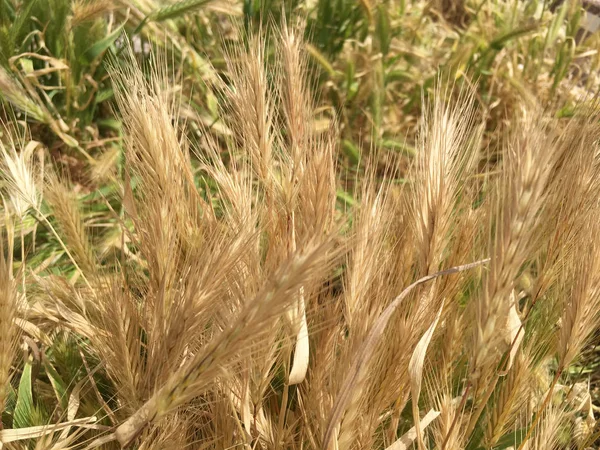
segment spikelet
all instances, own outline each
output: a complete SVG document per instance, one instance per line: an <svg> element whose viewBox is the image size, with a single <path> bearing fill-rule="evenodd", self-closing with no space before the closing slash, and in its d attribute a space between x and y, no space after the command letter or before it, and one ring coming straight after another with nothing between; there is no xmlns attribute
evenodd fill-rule
<svg viewBox="0 0 600 450"><path fill-rule="evenodd" d="M546 189L553 161L557 156L544 132L539 114L524 113L520 126L506 150L505 173L502 181L500 202L498 206L495 235L492 239L492 261L486 279L481 301L478 302L476 340L474 347L472 377L477 380L484 367L491 367L499 361L499 354L509 347L502 341L506 338L499 332L509 319L511 307L510 295L519 271L527 259L536 231L537 216L543 207Z"/></svg>
<svg viewBox="0 0 600 450"><path fill-rule="evenodd" d="M40 185L41 177L41 166L37 167L34 162L34 152L39 148L40 144L35 141L29 141L19 153L17 150L17 144L11 139L9 147L0 140L0 149L2 152L2 159L1 163L2 171L2 176L5 182L6 190L14 212L19 219L23 219L30 209L39 210L42 201Z"/></svg>
<svg viewBox="0 0 600 450"><path fill-rule="evenodd" d="M90 241L76 197L72 189L59 179L57 175L52 173L47 176L47 182L45 188L44 197L47 202L51 206L54 217L59 225L60 230L67 246L70 250L78 265L82 269L86 275L91 275L95 273L98 264L94 257L91 246Z"/></svg>

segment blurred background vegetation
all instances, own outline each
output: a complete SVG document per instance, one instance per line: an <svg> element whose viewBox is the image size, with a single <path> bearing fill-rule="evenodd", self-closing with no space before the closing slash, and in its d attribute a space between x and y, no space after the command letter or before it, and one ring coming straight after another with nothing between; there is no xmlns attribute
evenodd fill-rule
<svg viewBox="0 0 600 450"><path fill-rule="evenodd" d="M413 156L423 100L429 96L437 79L474 90L485 121L486 156L481 158L481 172L494 170L494 155L513 111L535 101L565 121L574 114L574 106L587 103L589 108L597 108L593 100L600 84L599 34L576 40L585 15L581 3L567 0L552 12L544 0L259 0L0 0L0 120L11 125L12 135L5 132L1 139L18 139L23 151L38 152L40 164L52 164L71 182L70 196L81 214L101 261L109 267L126 245L115 226L115 212L122 213L117 190L123 156L121 121L115 107L109 72L120 64L126 46L130 44L142 62L158 51L163 57L172 80L171 91L182 99L179 119L192 138L207 129L225 143L231 133L219 119L222 98L214 80L228 78L224 55L229 45L241 38L240 28L255 32L266 23L279 23L284 13L289 23L303 20L318 107L312 126L325 131L333 120L340 123L338 207L351 206L363 156L377 151L381 172L398 157L406 168ZM28 215L20 225L21 244L15 246L15 254L28 256L28 265L38 274L77 274L54 235L34 217ZM95 365L90 356L78 353L67 337L50 341L43 369L48 382L37 394L51 398L81 378L82 367ZM22 412L31 396L33 374L24 371L11 411L20 426L47 423L49 413L37 402ZM578 370L583 377L598 377L599 353L593 348ZM199 191L212 187L198 176ZM72 380L60 379L57 373L71 373ZM41 211L52 224L52 214L41 206ZM401 171L397 175L399 184L406 182Z"/></svg>
<svg viewBox="0 0 600 450"><path fill-rule="evenodd" d="M141 59L148 58L150 48L166 48L174 80L172 88L184 96L184 118L192 131L196 122L208 125L213 132L226 136L228 131L218 120L219 94L210 86L215 77L228 77L222 54L229 41L239 39L238 25L255 30L264 22L279 22L283 10L289 18L302 17L306 23L306 35L320 108L314 126L325 127L332 118L341 123L343 165L354 171L360 155L374 147L411 157L424 92L427 96L437 77L459 84L477 84L478 100L487 118L490 144L502 135L503 121L524 102L538 101L563 116L570 116L573 105L598 90L598 36L592 35L577 45L575 39L585 14L578 2L566 1L553 13L545 1L449 0L418 1L376 0L169 0L1 0L0 5L0 85L4 104L12 107L27 125L32 138L48 147L57 161L70 169L74 181L87 191L97 186L118 160L120 120L113 112L113 94L105 62L119 57L128 36Z"/></svg>

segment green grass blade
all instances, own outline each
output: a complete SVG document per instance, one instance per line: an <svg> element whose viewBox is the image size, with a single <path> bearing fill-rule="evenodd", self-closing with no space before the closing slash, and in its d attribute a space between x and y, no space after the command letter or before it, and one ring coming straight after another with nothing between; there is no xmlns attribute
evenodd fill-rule
<svg viewBox="0 0 600 450"><path fill-rule="evenodd" d="M156 21L161 21L171 19L182 15L193 10L201 7L211 2L213 0L183 0L176 3L157 9L149 15L149 20Z"/></svg>
<svg viewBox="0 0 600 450"><path fill-rule="evenodd" d="M32 363L26 362L19 384L17 400L14 412L13 428L20 428L27 427L32 425L31 420L33 413L34 405L33 405L32 382Z"/></svg>
<svg viewBox="0 0 600 450"><path fill-rule="evenodd" d="M82 62L89 63L96 59L99 55L110 47L116 40L121 34L124 26L126 22L124 22L119 26L111 33L104 38L94 44L86 50L82 57Z"/></svg>
<svg viewBox="0 0 600 450"><path fill-rule="evenodd" d="M145 24L151 21L158 22L178 17L188 12L201 7L213 1L211 0L183 0L178 2L155 10L146 16L136 28L133 34L138 34Z"/></svg>

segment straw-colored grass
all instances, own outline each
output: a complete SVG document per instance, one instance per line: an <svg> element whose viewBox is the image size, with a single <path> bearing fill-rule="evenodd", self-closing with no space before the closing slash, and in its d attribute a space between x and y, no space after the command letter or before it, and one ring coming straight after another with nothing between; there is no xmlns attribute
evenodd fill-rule
<svg viewBox="0 0 600 450"><path fill-rule="evenodd" d="M598 435L590 393L576 364L600 327L600 147L599 115L580 108L569 119L559 118L532 97L510 109L497 140L488 140L489 112L478 101L478 87L459 86L437 75L432 97L425 99L411 165L400 155L384 157L375 120L371 150L361 162L356 180L347 185L340 162L342 118L325 122L311 89L311 53L301 27L285 22L257 33L234 30L240 40L224 49L227 77L206 79L207 88L219 94L218 117L227 134L216 133L200 121L187 122L189 106L174 87L173 61L156 57L147 71L130 48L108 68L122 126L123 154L117 170L103 172L113 187L94 198L78 194L64 176L36 161L34 151L44 146L13 131L21 125L3 126L2 155L3 229L0 260L0 443L8 448L190 448L478 450L591 448ZM171 18L169 8L147 15L139 29ZM101 13L85 2L76 2L79 22ZM53 252L39 246L35 233L45 233ZM349 188L352 200L341 203L339 191ZM187 10L203 3L188 1L175 5ZM117 2L102 2L99 11L111 10ZM397 183L401 173L409 182Z"/></svg>

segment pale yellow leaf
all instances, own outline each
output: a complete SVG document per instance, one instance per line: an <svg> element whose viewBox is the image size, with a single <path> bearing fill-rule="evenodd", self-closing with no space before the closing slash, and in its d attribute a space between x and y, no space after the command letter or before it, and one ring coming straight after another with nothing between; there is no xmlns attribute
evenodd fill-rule
<svg viewBox="0 0 600 450"><path fill-rule="evenodd" d="M427 349L431 340L436 327L439 321L443 308L443 302L433 322L424 334L417 345L411 357L408 368L410 380L412 400L413 419L415 423L417 442L419 449L423 450L425 447L422 438L422 431L420 427L420 422L418 402L420 395L421 388L423 367Z"/></svg>
<svg viewBox="0 0 600 450"><path fill-rule="evenodd" d="M83 418L70 421L53 425L43 426L36 426L14 429L8 429L0 430L0 442L4 444L27 439L37 438L74 426L82 426L82 427L97 421L96 417L92 416L92 417Z"/></svg>
<svg viewBox="0 0 600 450"><path fill-rule="evenodd" d="M309 342L307 322L305 310L304 294L301 289L300 297L298 301L298 307L300 315L300 328L296 337L296 342L292 366L289 377L289 384L293 385L301 383L305 379L309 362Z"/></svg>
<svg viewBox="0 0 600 450"><path fill-rule="evenodd" d="M508 365L506 367L505 371L507 371L511 368L521 343L524 336L524 332L517 308L517 302L515 293L513 289L510 297L512 305L509 311L504 332L505 343L510 349Z"/></svg>
<svg viewBox="0 0 600 450"><path fill-rule="evenodd" d="M385 449L388 450L405 450L409 448L413 443L417 436L417 427L412 427L402 436L392 444ZM420 429L422 430L426 429L428 425L440 415L440 412L432 409L427 413L419 423Z"/></svg>

